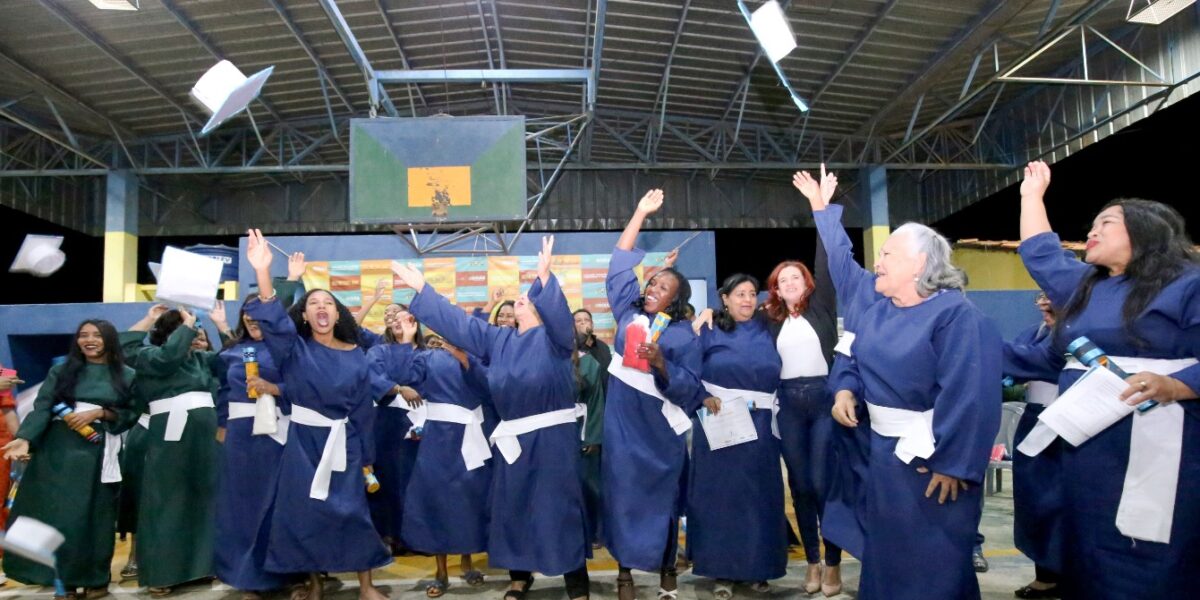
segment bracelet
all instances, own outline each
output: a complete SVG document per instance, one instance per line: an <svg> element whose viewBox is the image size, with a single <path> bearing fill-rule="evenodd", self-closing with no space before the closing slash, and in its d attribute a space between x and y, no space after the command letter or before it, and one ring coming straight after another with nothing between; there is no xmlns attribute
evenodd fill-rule
<svg viewBox="0 0 1200 600"><path fill-rule="evenodd" d="M276 299L276 295L277 294L273 293L269 296L264 296L260 295L259 298L258 298L260 302L268 302L272 301Z"/></svg>

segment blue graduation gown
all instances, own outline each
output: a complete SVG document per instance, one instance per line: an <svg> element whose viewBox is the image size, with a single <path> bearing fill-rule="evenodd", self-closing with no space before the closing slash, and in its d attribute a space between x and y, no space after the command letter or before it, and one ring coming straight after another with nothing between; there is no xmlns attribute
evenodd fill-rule
<svg viewBox="0 0 1200 600"><path fill-rule="evenodd" d="M219 424L226 429L223 451L223 462L217 497L214 572L221 581L239 590L264 591L282 588L288 583L288 578L264 570L267 531L263 526L275 488L283 447L268 435L253 435L253 418L227 420L229 402L253 403L247 394L246 371L242 358L244 348L255 348L260 377L284 389L285 385L265 342L249 340L223 350L219 356L226 370L225 382L217 398ZM286 414L290 411L282 394L276 398L277 407Z"/></svg>
<svg viewBox="0 0 1200 600"><path fill-rule="evenodd" d="M894 454L898 440L872 432L866 489L865 542L859 599L980 598L978 583L972 564L972 549L981 515L982 484L992 445L999 428L1001 394L1002 340L993 325L960 291L943 291L910 308L896 307L888 298L877 301L861 315L851 371L860 378L867 402L877 406L918 411L933 409L933 431L936 448L928 459L915 458L907 465ZM934 472L968 481L970 489L958 492L958 499L939 506L935 498L925 498L925 490ZM919 465L928 468L931 473L917 473Z"/></svg>
<svg viewBox="0 0 1200 600"><path fill-rule="evenodd" d="M384 357L395 348L402 347L397 344L379 344L367 350L375 396L381 397L374 408L375 414L372 430L375 452L374 473L380 485L380 489L368 495L368 504L372 521L379 535L397 552L403 552L403 517L406 491L412 476L421 440L406 437L413 426L406 408L391 406L398 397L388 393L395 382L388 381L384 371ZM420 393L419 387L412 386Z"/></svg>
<svg viewBox="0 0 1200 600"><path fill-rule="evenodd" d="M1066 511L1066 539L1064 551L1065 598L1133 598L1190 597L1192 575L1200 559L1200 402L1184 401L1183 447L1170 544L1134 540L1121 534L1114 523L1129 460L1131 426L1136 414L1119 421L1080 446L1062 445L1062 466ZM1131 285L1126 276L1107 277L1096 282L1085 309L1061 326L1054 343L1058 352L1078 336L1086 336L1111 357L1127 356L1172 359L1200 357L1200 269L1192 267L1165 286L1133 323L1132 329L1145 340L1141 345L1130 338L1123 325L1122 310ZM1027 269L1055 306L1064 306L1094 268L1062 253L1058 235L1045 233L1027 239L1018 248ZM1195 391L1200 391L1200 365L1194 365L1171 375ZM1065 389L1084 372L1065 369L1060 379L1060 389Z"/></svg>
<svg viewBox="0 0 1200 600"><path fill-rule="evenodd" d="M1065 541L1064 522L1064 499L1061 462L1062 440L1056 439L1034 458L1010 448L1013 464L1014 539L1017 548L1039 566L1057 572L1062 570L1063 545ZM1057 384L1065 361L1062 354L1054 352L1049 328L1039 324L1022 331L1004 347L1004 373L1018 381L1042 381ZM1014 438L1018 446L1038 422L1038 418L1045 409L1041 404L1027 403L1018 423Z"/></svg>
<svg viewBox="0 0 1200 600"><path fill-rule="evenodd" d="M366 358L360 349L337 350L300 336L279 301L262 302L256 299L246 303L245 311L260 324L268 350L282 373L291 406L311 409L331 419L350 418L346 426L346 470L331 473L328 497L323 501L310 498L310 487L331 429L292 423L282 456L268 528L265 569L278 573L333 572L363 571L387 565L392 560L369 519L362 467L374 463L374 447L371 434L374 393Z"/></svg>
<svg viewBox="0 0 1200 600"><path fill-rule="evenodd" d="M665 565L674 564L676 539L672 533L679 514L682 477L687 453L684 435L676 434L662 414L662 399L639 392L616 377L610 377L608 385L604 421L602 475L602 520L605 524L606 547L621 566L655 573ZM668 379L652 369L656 387L670 402L686 409L693 401L700 388L701 350L688 322L671 322L658 340L666 364ZM644 258L644 251L613 249L606 284L609 303L617 324L615 348L623 353L626 327L636 316L647 314L632 305L641 297L641 289L634 269Z"/></svg>
<svg viewBox="0 0 1200 600"><path fill-rule="evenodd" d="M405 494L402 531L404 544L416 551L432 554L466 554L486 551L487 539L487 502L491 478L491 461L476 469L467 470L461 452L465 425L429 420L425 424L412 475ZM473 391L458 360L444 349L417 351L409 345L389 345L372 349L371 354L376 364L380 364L387 379L401 385L417 386L426 402L454 404L472 411L481 406L482 401Z"/></svg>
<svg viewBox="0 0 1200 600"><path fill-rule="evenodd" d="M787 524L785 514L780 442L772 432L772 409L756 409L751 412L758 440L712 451L698 419L694 419L693 451L691 456L687 507L688 523L688 549L696 575L738 581L762 581L779 578L787 574ZM702 380L725 388L774 393L779 386L782 363L771 334L762 319L756 318L736 325L732 332L706 328L699 337L703 355ZM701 388L689 411L695 411L710 394Z"/></svg>
<svg viewBox="0 0 1200 600"><path fill-rule="evenodd" d="M552 576L580 569L591 552L587 541L582 490L578 472L579 434L573 421L520 435L521 456L511 465L496 452L493 460L488 542L489 564L493 567L513 570L536 571ZM574 351L574 321L557 279L553 275L545 286L535 280L528 293L543 323L520 334L516 328L501 328L472 317L451 304L428 284L413 299L409 310L421 322L442 334L452 344L488 363L488 386L500 419L511 420L575 407L576 386L570 354Z"/></svg>

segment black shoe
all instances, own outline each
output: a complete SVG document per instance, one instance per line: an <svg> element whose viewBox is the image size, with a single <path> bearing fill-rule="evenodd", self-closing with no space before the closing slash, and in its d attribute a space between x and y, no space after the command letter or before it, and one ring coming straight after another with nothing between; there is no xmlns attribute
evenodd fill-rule
<svg viewBox="0 0 1200 600"><path fill-rule="evenodd" d="M989 564L987 560L981 552L973 552L972 561L975 572L980 573L986 573L989 569Z"/></svg>
<svg viewBox="0 0 1200 600"><path fill-rule="evenodd" d="M1038 589L1027 585L1015 591L1014 596L1018 598L1027 599L1038 599L1061 598L1057 586L1046 589Z"/></svg>

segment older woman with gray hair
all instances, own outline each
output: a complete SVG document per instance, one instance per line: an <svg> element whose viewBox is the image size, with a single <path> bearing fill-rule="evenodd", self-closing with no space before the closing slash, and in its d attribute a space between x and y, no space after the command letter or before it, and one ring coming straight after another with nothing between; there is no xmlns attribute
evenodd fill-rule
<svg viewBox="0 0 1200 600"><path fill-rule="evenodd" d="M869 426L871 431L860 519L865 533L859 599L979 598L980 593L972 563L972 548L981 513L981 486L1000 418L1001 338L989 320L964 296L965 274L950 263L950 243L933 229L913 222L899 227L882 246L872 275L848 257L848 244L830 246L828 240L846 240L840 221L842 207L825 204L826 193L809 195L819 233L826 246L832 278L855 330L845 374L838 378L833 417L840 425L851 428ZM865 401L867 410L861 423L856 412L858 402ZM815 181L805 173L798 173L797 186ZM819 185L837 185L825 176Z"/></svg>

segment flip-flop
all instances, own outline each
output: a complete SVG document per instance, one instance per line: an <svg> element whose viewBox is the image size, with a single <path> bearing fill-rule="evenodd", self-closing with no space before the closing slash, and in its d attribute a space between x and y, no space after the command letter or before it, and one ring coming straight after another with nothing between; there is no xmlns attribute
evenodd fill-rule
<svg viewBox="0 0 1200 600"><path fill-rule="evenodd" d="M433 582L426 586L425 594L429 598L440 598L445 594L448 587L448 581L435 579Z"/></svg>
<svg viewBox="0 0 1200 600"><path fill-rule="evenodd" d="M472 587L478 587L484 585L485 581L484 575L480 570L473 569L464 573L462 577L467 584Z"/></svg>

